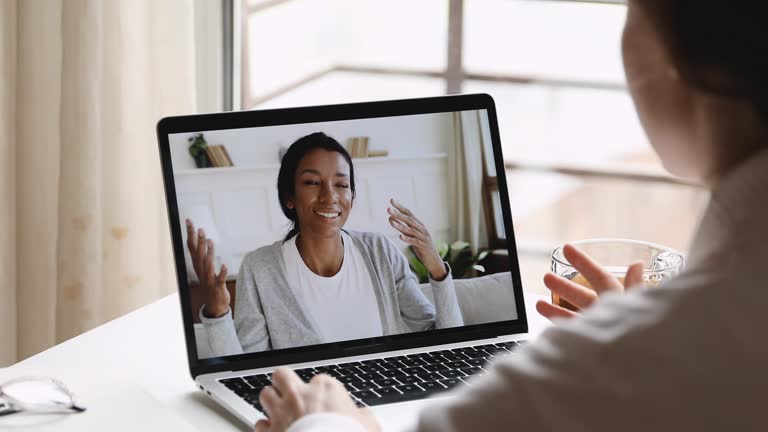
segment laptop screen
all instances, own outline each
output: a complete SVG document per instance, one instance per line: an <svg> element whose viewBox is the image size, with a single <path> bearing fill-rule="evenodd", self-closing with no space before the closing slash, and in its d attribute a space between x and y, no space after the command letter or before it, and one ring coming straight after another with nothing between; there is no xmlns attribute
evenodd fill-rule
<svg viewBox="0 0 768 432"><path fill-rule="evenodd" d="M517 320L519 311L514 280L520 281L509 222L499 143L493 144L490 116L487 109L465 110L248 127L212 128L166 134L175 194L175 239L182 239L187 293L181 303L192 318L198 360L326 345L346 345L420 333L426 335L447 330Z"/></svg>

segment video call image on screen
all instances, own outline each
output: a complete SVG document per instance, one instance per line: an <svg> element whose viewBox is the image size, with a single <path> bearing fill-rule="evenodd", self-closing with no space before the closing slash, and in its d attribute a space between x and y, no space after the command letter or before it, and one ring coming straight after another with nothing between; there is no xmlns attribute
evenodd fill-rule
<svg viewBox="0 0 768 432"><path fill-rule="evenodd" d="M518 319L517 315L487 114L482 110L170 134L169 141L190 292L189 308L193 314L198 355L200 359Z"/></svg>

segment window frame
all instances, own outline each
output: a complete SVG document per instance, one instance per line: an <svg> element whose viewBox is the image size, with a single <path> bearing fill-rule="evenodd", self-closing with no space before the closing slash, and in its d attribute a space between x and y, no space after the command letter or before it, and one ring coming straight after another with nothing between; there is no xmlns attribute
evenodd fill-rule
<svg viewBox="0 0 768 432"><path fill-rule="evenodd" d="M461 93L465 80L507 83L607 90L628 90L625 84L587 80L553 79L518 75L471 73L466 72L463 67L464 11L465 0L448 0L448 34L446 50L447 59L445 71L414 70L389 67L376 67L339 64L309 75L263 95L248 95L249 87L247 20L250 15L298 0L266 0L254 5L247 0L222 0L225 13L224 38L225 101L224 106L226 110L237 109L250 109L269 100L294 90L306 84L336 72L344 72L436 78L445 79L447 94ZM636 168L615 169L606 164L583 165L557 162L547 163L534 163L506 159L506 171L536 171L557 174L565 174L577 177L599 177L642 182L658 182L677 185L681 184L697 186L693 183L673 177L659 170ZM544 2L611 4L626 4L627 0L527 0ZM493 178L486 178L486 188L491 194ZM239 106L234 105L239 100Z"/></svg>

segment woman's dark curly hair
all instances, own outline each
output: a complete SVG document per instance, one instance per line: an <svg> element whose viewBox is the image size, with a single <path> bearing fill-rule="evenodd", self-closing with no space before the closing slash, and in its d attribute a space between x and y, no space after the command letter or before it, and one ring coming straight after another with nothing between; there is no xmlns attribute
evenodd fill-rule
<svg viewBox="0 0 768 432"><path fill-rule="evenodd" d="M306 154L316 149L323 149L341 154L347 162L350 168L350 188L354 200L355 194L355 184L354 169L351 158L348 152L338 141L322 132L316 132L300 138L291 145L282 158L277 182L277 186L280 205L283 213L292 222L292 226L284 241L289 239L299 233L298 215L295 209L287 208L286 202L295 197L295 176L300 162Z"/></svg>

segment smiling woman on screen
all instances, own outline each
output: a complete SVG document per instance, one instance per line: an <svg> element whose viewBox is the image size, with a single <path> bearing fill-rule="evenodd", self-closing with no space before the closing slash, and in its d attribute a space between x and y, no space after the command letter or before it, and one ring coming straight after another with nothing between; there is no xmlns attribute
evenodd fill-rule
<svg viewBox="0 0 768 432"><path fill-rule="evenodd" d="M406 258L389 239L378 233L348 231L343 228L352 210L356 192L353 163L348 153L335 139L318 132L301 138L292 144L282 159L277 185L282 212L294 224L285 239L248 253L243 260L237 280L234 318L230 312L230 297L225 284L227 273L225 265L215 274L213 259L215 245L188 220L188 246L206 298L200 313L214 354L220 356L309 345L458 326L463 324L449 269L437 253L426 228L412 212L392 199L388 211L390 224L400 232L400 238L410 245L428 269L435 297L434 306L423 294Z"/></svg>

